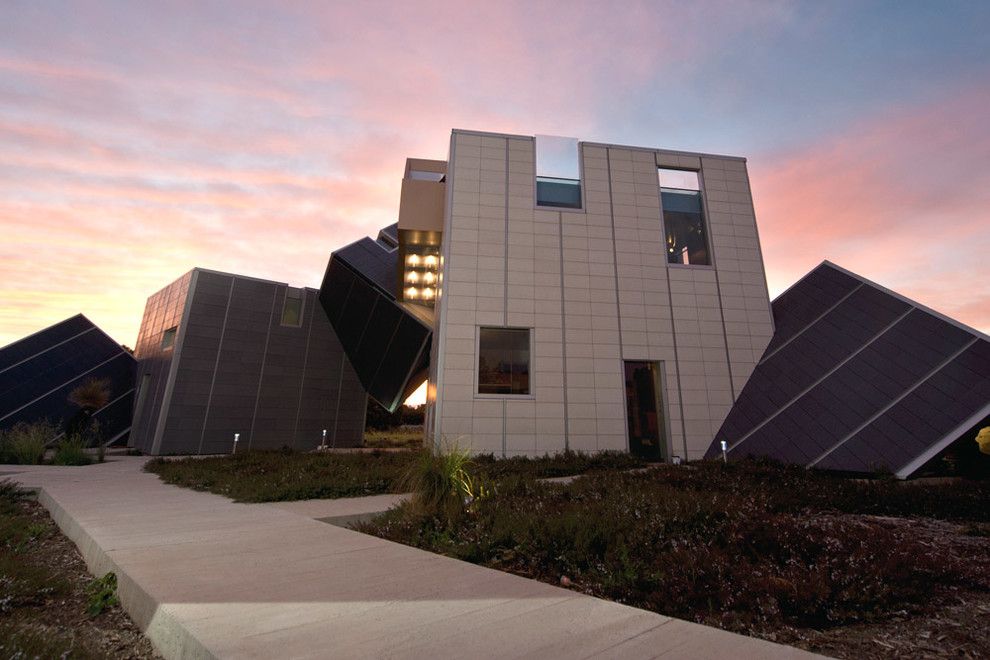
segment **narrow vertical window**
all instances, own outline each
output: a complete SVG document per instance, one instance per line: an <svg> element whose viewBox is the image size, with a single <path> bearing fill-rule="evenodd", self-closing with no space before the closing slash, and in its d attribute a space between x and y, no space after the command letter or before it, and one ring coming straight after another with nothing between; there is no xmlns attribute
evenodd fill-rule
<svg viewBox="0 0 990 660"><path fill-rule="evenodd" d="M579 209L582 205L578 140L573 138L537 135L535 139L536 159L536 182L537 204L543 206Z"/></svg>
<svg viewBox="0 0 990 660"><path fill-rule="evenodd" d="M711 261L708 246L706 226L703 214L698 172L694 171L658 168L668 263L688 265L710 265Z"/></svg>
<svg viewBox="0 0 990 660"><path fill-rule="evenodd" d="M529 373L530 369L530 329L508 328L479 328L478 394L528 395L530 391Z"/></svg>

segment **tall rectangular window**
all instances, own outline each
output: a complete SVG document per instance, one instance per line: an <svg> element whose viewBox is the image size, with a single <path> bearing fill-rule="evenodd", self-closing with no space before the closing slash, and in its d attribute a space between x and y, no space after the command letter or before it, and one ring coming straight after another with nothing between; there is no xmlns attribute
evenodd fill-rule
<svg viewBox="0 0 990 660"><path fill-rule="evenodd" d="M286 297L284 301L281 319L281 325L285 326L300 327L302 319L302 310L303 302L301 298L297 297L291 297L291 292L287 292Z"/></svg>
<svg viewBox="0 0 990 660"><path fill-rule="evenodd" d="M698 172L694 171L659 168L658 170L668 263L691 265L711 265L705 221L703 214Z"/></svg>
<svg viewBox="0 0 990 660"><path fill-rule="evenodd" d="M578 140L574 138L538 135L535 138L536 162L536 182L537 204L543 206L566 208L578 208L582 207Z"/></svg>
<svg viewBox="0 0 990 660"><path fill-rule="evenodd" d="M481 327L479 336L478 394L526 395L530 393L529 369L530 365L530 329L508 328L489 328Z"/></svg>

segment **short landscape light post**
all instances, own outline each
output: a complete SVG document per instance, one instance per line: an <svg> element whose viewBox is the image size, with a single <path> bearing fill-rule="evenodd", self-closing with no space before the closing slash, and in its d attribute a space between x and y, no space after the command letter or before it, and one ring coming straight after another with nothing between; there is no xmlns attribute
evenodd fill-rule
<svg viewBox="0 0 990 660"><path fill-rule="evenodd" d="M235 433L234 436L234 441L232 454L236 454L237 446L237 444L239 440L239 433Z"/></svg>
<svg viewBox="0 0 990 660"><path fill-rule="evenodd" d="M321 443L319 447L319 450L324 451L327 449L326 444L327 429L323 429L322 432L322 439Z"/></svg>
<svg viewBox="0 0 990 660"><path fill-rule="evenodd" d="M722 454L723 462L727 464L727 441L721 439L720 443Z"/></svg>

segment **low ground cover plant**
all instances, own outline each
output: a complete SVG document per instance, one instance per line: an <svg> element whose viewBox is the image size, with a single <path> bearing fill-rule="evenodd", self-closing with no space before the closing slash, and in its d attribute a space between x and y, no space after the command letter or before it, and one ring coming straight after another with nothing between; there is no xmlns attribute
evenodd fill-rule
<svg viewBox="0 0 990 660"><path fill-rule="evenodd" d="M410 466L433 454L431 448L417 451L329 452L259 451L241 452L233 455L199 458L160 458L149 461L145 469L156 474L167 483L215 493L243 502L257 502L349 497L389 493L408 492L412 487L401 484ZM579 474L599 470L642 466L641 462L623 454L597 454L566 453L538 458L497 459L491 456L473 457L471 477L502 478L509 476L528 479Z"/></svg>
<svg viewBox="0 0 990 660"><path fill-rule="evenodd" d="M0 480L0 658L97 658L114 657L147 658L155 657L149 642L117 605L116 578L111 573L98 580L91 579L75 546L59 532L43 508L31 499L28 493L9 481Z"/></svg>
<svg viewBox="0 0 990 660"><path fill-rule="evenodd" d="M785 627L822 629L881 620L896 613L921 611L966 590L990 592L990 542L970 535L965 543L950 540L963 535L962 524L924 520L986 521L990 504L990 484L966 482L941 486L912 486L890 481L865 483L763 463L728 464L710 462L684 467L666 466L646 471L600 472L566 485L507 478L494 481L494 495L454 517L403 506L362 527L363 531L466 560L554 583L563 582L588 593L666 614L750 633L768 634Z"/></svg>

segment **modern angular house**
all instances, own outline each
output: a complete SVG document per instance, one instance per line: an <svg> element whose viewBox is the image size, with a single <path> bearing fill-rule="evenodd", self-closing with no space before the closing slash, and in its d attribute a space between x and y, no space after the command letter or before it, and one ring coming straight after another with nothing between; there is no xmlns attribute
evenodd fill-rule
<svg viewBox="0 0 990 660"><path fill-rule="evenodd" d="M773 301L776 330L766 351L713 442L707 457L719 456L722 440L727 443L727 458L763 457L820 469L857 473L881 470L905 478L939 468L933 464L951 451L953 460L990 468L990 456L979 454L974 439L979 429L990 424L990 337L826 261Z"/></svg>
<svg viewBox="0 0 990 660"><path fill-rule="evenodd" d="M138 389L130 445L150 454L204 454L231 453L237 433L239 450L287 447L306 451L324 444L337 447L355 446L362 441L367 397L317 299L317 290L196 268L148 299L134 356L138 359Z"/></svg>
<svg viewBox="0 0 990 660"><path fill-rule="evenodd" d="M745 162L742 158L545 138L454 130L447 161L408 160L403 183L397 231L349 246L333 254L321 291L321 300L369 394L388 408L429 375L427 436L432 442L455 441L475 452L528 456L565 451L627 450L652 458L701 458L770 340L773 325ZM391 357L366 367L361 364L387 336ZM389 370L389 386L376 394L372 379Z"/></svg>
<svg viewBox="0 0 990 660"><path fill-rule="evenodd" d="M990 422L990 338L826 261L770 304L745 158L529 136L453 130L446 160L406 159L397 223L332 252L319 290L196 268L148 299L137 345L136 396L122 377L114 411L134 401L129 444L149 454L221 454L242 449L360 445L368 398L392 411L427 381L426 441L502 456L533 456L564 451L628 451L652 460L716 458L726 442L726 458L767 457L817 468L860 473L883 469L902 477L924 473L951 454L974 466L985 459L958 452L963 438ZM113 365L133 369L115 344L78 354L85 338L102 336L79 316L0 351L0 424L49 411L81 374Z"/></svg>
<svg viewBox="0 0 990 660"><path fill-rule="evenodd" d="M126 438L130 428L134 396L135 358L82 314L78 314L0 349L0 430L9 428L20 422L29 423L46 420L60 430L80 412L68 399L72 391L92 379L107 382L108 403L91 414L99 426L101 442L111 444Z"/></svg>

